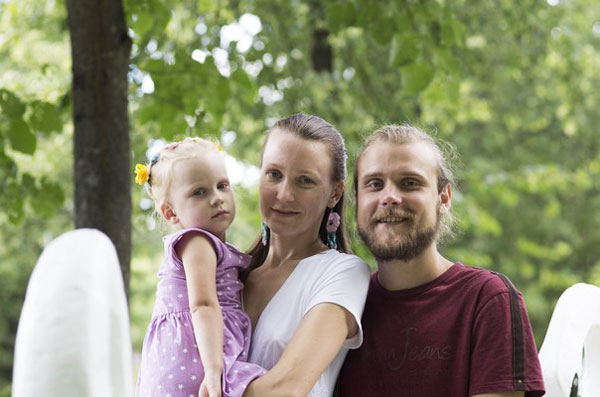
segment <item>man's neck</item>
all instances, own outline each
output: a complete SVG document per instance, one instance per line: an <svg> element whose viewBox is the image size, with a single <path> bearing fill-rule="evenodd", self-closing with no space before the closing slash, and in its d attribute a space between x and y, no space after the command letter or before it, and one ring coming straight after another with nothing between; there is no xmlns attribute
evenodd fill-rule
<svg viewBox="0 0 600 397"><path fill-rule="evenodd" d="M434 280L451 267L453 263L445 258L438 252L435 244L433 244L417 257L407 261L397 260L378 262L378 281L386 290L404 290L422 285Z"/></svg>

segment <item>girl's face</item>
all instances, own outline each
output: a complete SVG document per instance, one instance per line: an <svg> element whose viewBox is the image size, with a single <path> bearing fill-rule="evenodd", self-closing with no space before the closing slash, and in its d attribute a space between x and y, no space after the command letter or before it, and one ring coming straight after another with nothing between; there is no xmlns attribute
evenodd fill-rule
<svg viewBox="0 0 600 397"><path fill-rule="evenodd" d="M284 131L275 131L270 134L263 152L261 172L259 185L260 207L263 218L272 232L280 236L295 237L305 236L309 239L316 237L326 208L335 206L343 191L343 183L333 183L332 178L332 159L326 144L322 142L306 140Z"/></svg>
<svg viewBox="0 0 600 397"><path fill-rule="evenodd" d="M161 211L167 222L179 229L194 227L201 228L210 232L224 241L226 231L234 219L235 213L235 203L222 155L210 152L199 157L176 162L173 166L172 177L165 203L161 207Z"/></svg>

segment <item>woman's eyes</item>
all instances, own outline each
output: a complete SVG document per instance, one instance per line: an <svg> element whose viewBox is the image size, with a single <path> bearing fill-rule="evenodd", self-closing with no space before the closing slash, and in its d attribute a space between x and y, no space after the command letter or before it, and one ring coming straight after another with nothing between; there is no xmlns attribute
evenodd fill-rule
<svg viewBox="0 0 600 397"><path fill-rule="evenodd" d="M280 171L276 170L270 170L266 172L267 177L272 180L276 180L278 181L284 178L284 176ZM315 184L315 180L313 178L306 176L300 176L296 179L300 185L310 185Z"/></svg>
<svg viewBox="0 0 600 397"><path fill-rule="evenodd" d="M277 179L281 178L282 175L281 172L280 172L276 170L270 170L266 173L269 178L273 179Z"/></svg>
<svg viewBox="0 0 600 397"><path fill-rule="evenodd" d="M314 183L313 179L309 178L311 177L304 176L300 176L299 179L300 183L305 184L310 184Z"/></svg>

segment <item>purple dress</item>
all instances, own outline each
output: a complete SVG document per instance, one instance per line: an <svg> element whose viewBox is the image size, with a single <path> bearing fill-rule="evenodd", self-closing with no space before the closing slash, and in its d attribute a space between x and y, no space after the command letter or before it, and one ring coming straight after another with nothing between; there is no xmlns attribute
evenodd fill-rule
<svg viewBox="0 0 600 397"><path fill-rule="evenodd" d="M217 256L216 283L218 300L222 310L224 326L223 333L223 374L222 378L223 396L241 396L250 382L266 372L262 367L246 362L251 339L251 323L247 314L242 310L240 297L243 286L237 274L248 266L250 257L242 253L232 245L224 243L212 234L201 229L189 228L164 237L165 257L158 273L159 281L156 293L156 298L151 321L144 340L136 390L136 396L183 396L188 397L197 395L204 373L195 339L189 305L184 268L180 258L176 255L175 246L186 233L198 233L204 235L212 242Z"/></svg>

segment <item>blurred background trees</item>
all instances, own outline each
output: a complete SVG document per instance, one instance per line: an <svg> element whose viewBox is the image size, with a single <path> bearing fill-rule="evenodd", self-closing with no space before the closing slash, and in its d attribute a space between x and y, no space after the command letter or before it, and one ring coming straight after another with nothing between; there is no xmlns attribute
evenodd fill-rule
<svg viewBox="0 0 600 397"><path fill-rule="evenodd" d="M190 135L210 135L220 140L228 152L242 162L233 164L238 214L228 238L242 248L247 248L259 231L255 174L264 131L278 118L297 112L314 113L335 124L346 137L351 164L364 136L381 124L409 122L419 125L456 147L455 167L459 182L453 203L461 232L442 248L448 258L506 273L525 295L537 340L540 345L554 304L561 291L576 282L600 283L600 135L597 130L600 119L600 10L592 0L419 1L333 0L286 1L274 0L123 0L132 46L128 77L131 165L145 160L160 143ZM0 236L0 396L9 392L14 338L28 277L45 243L75 225L71 56L66 0L0 0ZM162 255L161 229L141 188L132 187L133 219L130 301L133 345L139 349L150 314L158 266ZM353 249L374 265L366 249L355 239ZM353 224L353 208L348 208L347 219Z"/></svg>

